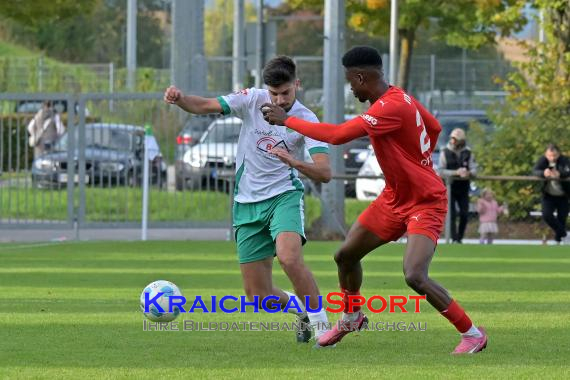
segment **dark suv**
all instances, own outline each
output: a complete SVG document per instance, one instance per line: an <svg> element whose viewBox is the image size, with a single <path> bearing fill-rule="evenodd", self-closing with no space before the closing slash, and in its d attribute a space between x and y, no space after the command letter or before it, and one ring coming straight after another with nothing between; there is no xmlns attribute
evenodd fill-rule
<svg viewBox="0 0 570 380"><path fill-rule="evenodd" d="M94 123L85 125L85 184L102 185L120 185L139 186L142 182L143 175L144 133L144 127L119 124ZM44 154L34 160L32 167L32 183L35 188L65 188L69 181L79 182L78 167L78 154L77 145L74 154L74 178L68 178L68 144L69 134L65 133L49 153ZM166 183L166 166L162 161L160 152L154 152L154 158L151 164L151 184L163 187Z"/></svg>

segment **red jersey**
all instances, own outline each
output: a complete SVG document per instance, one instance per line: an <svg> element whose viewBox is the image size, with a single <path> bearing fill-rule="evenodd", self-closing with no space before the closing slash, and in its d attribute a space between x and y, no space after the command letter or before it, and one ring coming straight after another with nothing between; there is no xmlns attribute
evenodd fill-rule
<svg viewBox="0 0 570 380"><path fill-rule="evenodd" d="M446 189L441 179L433 169L431 155L441 131L441 127L435 118L416 100L397 87L390 87L365 113L340 125L321 123L315 124L291 117L285 121L286 126L312 138L334 144L342 144L359 137L368 135L386 180L386 186L381 196L387 205L391 207L397 212L406 213L418 205L440 204L446 201Z"/></svg>

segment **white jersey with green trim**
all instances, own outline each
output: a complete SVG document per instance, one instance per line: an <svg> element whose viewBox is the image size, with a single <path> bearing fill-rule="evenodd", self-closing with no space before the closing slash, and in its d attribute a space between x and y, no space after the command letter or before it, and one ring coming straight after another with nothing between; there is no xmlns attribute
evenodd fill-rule
<svg viewBox="0 0 570 380"><path fill-rule="evenodd" d="M241 203L251 203L265 200L290 190L303 190L304 186L298 177L298 171L290 167L268 152L274 147L280 147L286 149L295 157L300 160L304 160L304 153L306 148L311 155L317 153L328 153L328 144L309 138L283 126L270 125L264 120L260 107L265 103L272 103L268 91L264 89L248 88L235 93L217 98L222 107L224 115L232 115L241 119L243 123L239 137L236 158L236 170L235 201ZM287 114L293 116L313 122L318 122L316 115L297 100Z"/></svg>

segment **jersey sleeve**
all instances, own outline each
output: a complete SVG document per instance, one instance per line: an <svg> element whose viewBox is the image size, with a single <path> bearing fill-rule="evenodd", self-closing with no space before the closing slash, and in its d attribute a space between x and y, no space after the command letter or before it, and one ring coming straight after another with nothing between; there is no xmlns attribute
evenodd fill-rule
<svg viewBox="0 0 570 380"><path fill-rule="evenodd" d="M365 127L369 135L383 135L397 130L402 127L402 118L400 113L402 105L394 101L385 101L387 102L377 101L366 112L359 116L365 123Z"/></svg>
<svg viewBox="0 0 570 380"><path fill-rule="evenodd" d="M232 115L237 117L243 119L247 109L255 104L256 92L256 88L251 88L238 91L234 93L223 96L218 96L217 99L220 104L222 108L222 113L225 115Z"/></svg>
<svg viewBox="0 0 570 380"><path fill-rule="evenodd" d="M329 154L329 148L327 143L322 141L316 140L310 137L304 136L305 146L311 156L315 154L322 153ZM314 114L310 114L305 117L306 120L315 123L319 122L318 118Z"/></svg>
<svg viewBox="0 0 570 380"><path fill-rule="evenodd" d="M320 141L329 143L335 145L339 145L367 135L365 128L365 122L359 117L357 117L339 125L326 123L313 123L309 121L294 117L290 117L285 120L285 126L294 130L307 137Z"/></svg>

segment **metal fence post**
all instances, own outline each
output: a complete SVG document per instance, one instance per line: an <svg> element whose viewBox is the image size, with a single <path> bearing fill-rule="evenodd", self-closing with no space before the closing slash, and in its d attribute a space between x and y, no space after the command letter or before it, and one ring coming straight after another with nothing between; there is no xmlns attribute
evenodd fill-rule
<svg viewBox="0 0 570 380"><path fill-rule="evenodd" d="M75 107L75 100L73 96L66 97L68 115L67 124L67 135L68 137L67 142L68 146L67 157L67 174L68 178L67 185L67 212L69 225L74 226L76 216L74 208L74 198L73 198L75 186L74 178L75 176L75 166L76 158L75 154L76 148L75 138L76 134L75 119L76 112Z"/></svg>
<svg viewBox="0 0 570 380"><path fill-rule="evenodd" d="M79 176L78 180L79 186L79 204L77 216L76 239L79 240L81 227L85 222L85 218L86 194L85 190L86 164L86 158L85 154L86 144L85 116L86 98L80 94L78 105L79 116L78 133L77 132L78 140L78 168Z"/></svg>
<svg viewBox="0 0 570 380"><path fill-rule="evenodd" d="M38 91L41 92L43 91L43 56L40 56L38 60Z"/></svg>
<svg viewBox="0 0 570 380"><path fill-rule="evenodd" d="M147 241L148 219L148 211L149 179L149 144L149 140L152 135L152 130L148 123L145 127L145 139L144 143L143 164L142 204L142 212L141 241Z"/></svg>
<svg viewBox="0 0 570 380"><path fill-rule="evenodd" d="M435 90L435 74L436 76L435 68L435 64L436 56L432 54L431 56L430 54L430 92L428 106L428 108L431 112L433 109L433 98Z"/></svg>
<svg viewBox="0 0 570 380"><path fill-rule="evenodd" d="M229 222L228 231L229 235L227 240L230 241L235 241L235 233L233 225L233 213L234 195L235 181L235 177L232 176L230 180L229 193Z"/></svg>
<svg viewBox="0 0 570 380"><path fill-rule="evenodd" d="M114 93L114 63L110 61L109 66L109 93L112 94ZM113 113L114 108L113 99L109 99L109 111Z"/></svg>
<svg viewBox="0 0 570 380"><path fill-rule="evenodd" d="M446 217L445 232L445 240L446 244L450 244L451 227L451 223L453 222L451 219L451 208L454 207L451 200L451 188L453 181L453 177L449 176L445 179L447 191L447 196L448 208Z"/></svg>

